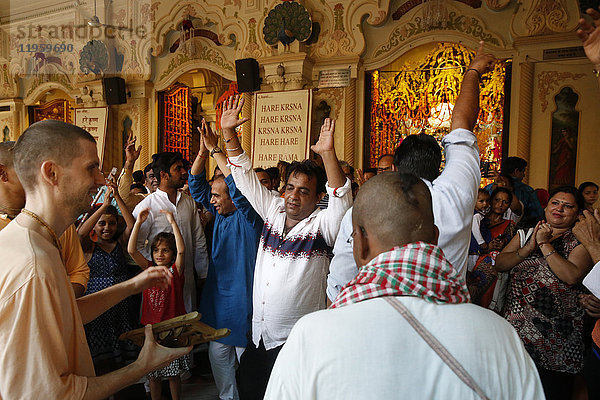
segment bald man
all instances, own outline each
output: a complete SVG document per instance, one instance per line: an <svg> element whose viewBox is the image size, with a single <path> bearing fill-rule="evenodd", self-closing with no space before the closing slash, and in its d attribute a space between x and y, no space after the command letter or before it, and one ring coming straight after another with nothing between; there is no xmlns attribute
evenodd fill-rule
<svg viewBox="0 0 600 400"><path fill-rule="evenodd" d="M361 267L357 275L340 294L330 309L309 314L297 322L277 359L267 389L265 399L357 398L388 399L400 398L415 399L477 399L477 395L441 358L397 309L407 312L455 357L481 392L490 399L543 399L544 395L536 369L517 334L508 322L494 313L470 303L468 291L459 273L452 267L436 244L438 232L434 222L430 191L425 183L413 175L392 172L375 176L363 185L356 198L352 214L354 259Z"/></svg>
<svg viewBox="0 0 600 400"><path fill-rule="evenodd" d="M385 154L381 156L380 156L377 163L377 174L380 174L384 172L392 171L393 167L394 157L392 154Z"/></svg>

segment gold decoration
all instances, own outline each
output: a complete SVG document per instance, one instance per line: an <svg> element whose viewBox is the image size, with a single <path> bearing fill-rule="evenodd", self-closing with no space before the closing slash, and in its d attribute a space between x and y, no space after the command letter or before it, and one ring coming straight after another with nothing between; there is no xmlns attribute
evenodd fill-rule
<svg viewBox="0 0 600 400"><path fill-rule="evenodd" d="M548 105L548 101L546 97L553 89L554 91L556 85L563 82L567 79L577 80L585 76L587 74L576 74L569 72L547 71L543 71L538 76L538 83L539 97L541 109L542 113L546 111Z"/></svg>
<svg viewBox="0 0 600 400"><path fill-rule="evenodd" d="M384 154L392 153L406 135L425 132L434 136L440 142L450 128L451 111L458 95L464 72L474 56L475 52L457 44L439 43L414 69L397 71L377 71L373 72L372 89L370 155L370 165L374 167L378 158ZM480 110L478 122L474 130L477 137L481 155L489 162L497 162L500 157L504 97L505 63L498 63L492 72L484 76L480 96Z"/></svg>
<svg viewBox="0 0 600 400"><path fill-rule="evenodd" d="M525 22L529 35L534 35L543 33L562 32L566 31L566 26L568 18L568 15L564 6L561 0L539 0L533 7Z"/></svg>
<svg viewBox="0 0 600 400"><path fill-rule="evenodd" d="M509 5L511 0L485 0L486 3L489 8L495 11L499 11L503 9Z"/></svg>
<svg viewBox="0 0 600 400"><path fill-rule="evenodd" d="M499 36L486 30L482 22L474 17L469 17L461 15L454 11L448 13L448 19L444 26L437 27L428 29L423 18L419 17L415 17L412 21L402 24L392 31L386 43L377 48L373 57L377 57L390 51L414 36L427 33L432 30L453 30L465 34L474 38L499 47L502 43Z"/></svg>

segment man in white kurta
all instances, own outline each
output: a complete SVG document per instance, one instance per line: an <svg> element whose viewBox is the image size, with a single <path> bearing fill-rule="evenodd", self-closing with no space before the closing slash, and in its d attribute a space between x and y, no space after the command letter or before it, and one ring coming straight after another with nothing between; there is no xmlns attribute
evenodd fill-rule
<svg viewBox="0 0 600 400"><path fill-rule="evenodd" d="M267 388L266 399L460 399L478 399L475 393L457 377L406 321L382 297L335 309L316 312L301 319L294 328L278 357ZM441 305L430 303L415 297L397 297L409 310L458 360L492 399L543 399L544 395L534 365L513 328L497 314L472 304L457 304Z"/></svg>

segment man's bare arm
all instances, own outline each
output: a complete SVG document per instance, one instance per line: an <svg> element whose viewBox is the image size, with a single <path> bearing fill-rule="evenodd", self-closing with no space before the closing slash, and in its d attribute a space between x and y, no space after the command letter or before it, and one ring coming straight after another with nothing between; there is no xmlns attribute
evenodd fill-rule
<svg viewBox="0 0 600 400"><path fill-rule="evenodd" d="M480 79L482 75L492 70L495 62L494 55L483 53L483 41L481 41L476 55L464 75L460 93L456 101L452 114L452 125L451 130L462 128L472 131L478 118L479 108L479 91Z"/></svg>
<svg viewBox="0 0 600 400"><path fill-rule="evenodd" d="M133 278L126 281L109 287L103 290L78 298L77 301L83 324L85 324L95 319L109 309L131 295L139 293L148 288L155 286L167 288L172 280L172 275L166 267L150 267Z"/></svg>

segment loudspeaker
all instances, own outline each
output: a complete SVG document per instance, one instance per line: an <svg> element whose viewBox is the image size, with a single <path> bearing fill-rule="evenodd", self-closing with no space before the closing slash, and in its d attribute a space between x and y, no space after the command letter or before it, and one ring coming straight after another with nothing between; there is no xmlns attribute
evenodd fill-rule
<svg viewBox="0 0 600 400"><path fill-rule="evenodd" d="M116 77L112 77L108 78L103 78L103 85L104 93L107 105L114 105L123 104L127 103L127 98L125 82L124 78Z"/></svg>
<svg viewBox="0 0 600 400"><path fill-rule="evenodd" d="M259 64L254 58L247 58L245 59L241 59L235 60L238 90L240 93L249 92L254 92L260 90Z"/></svg>

